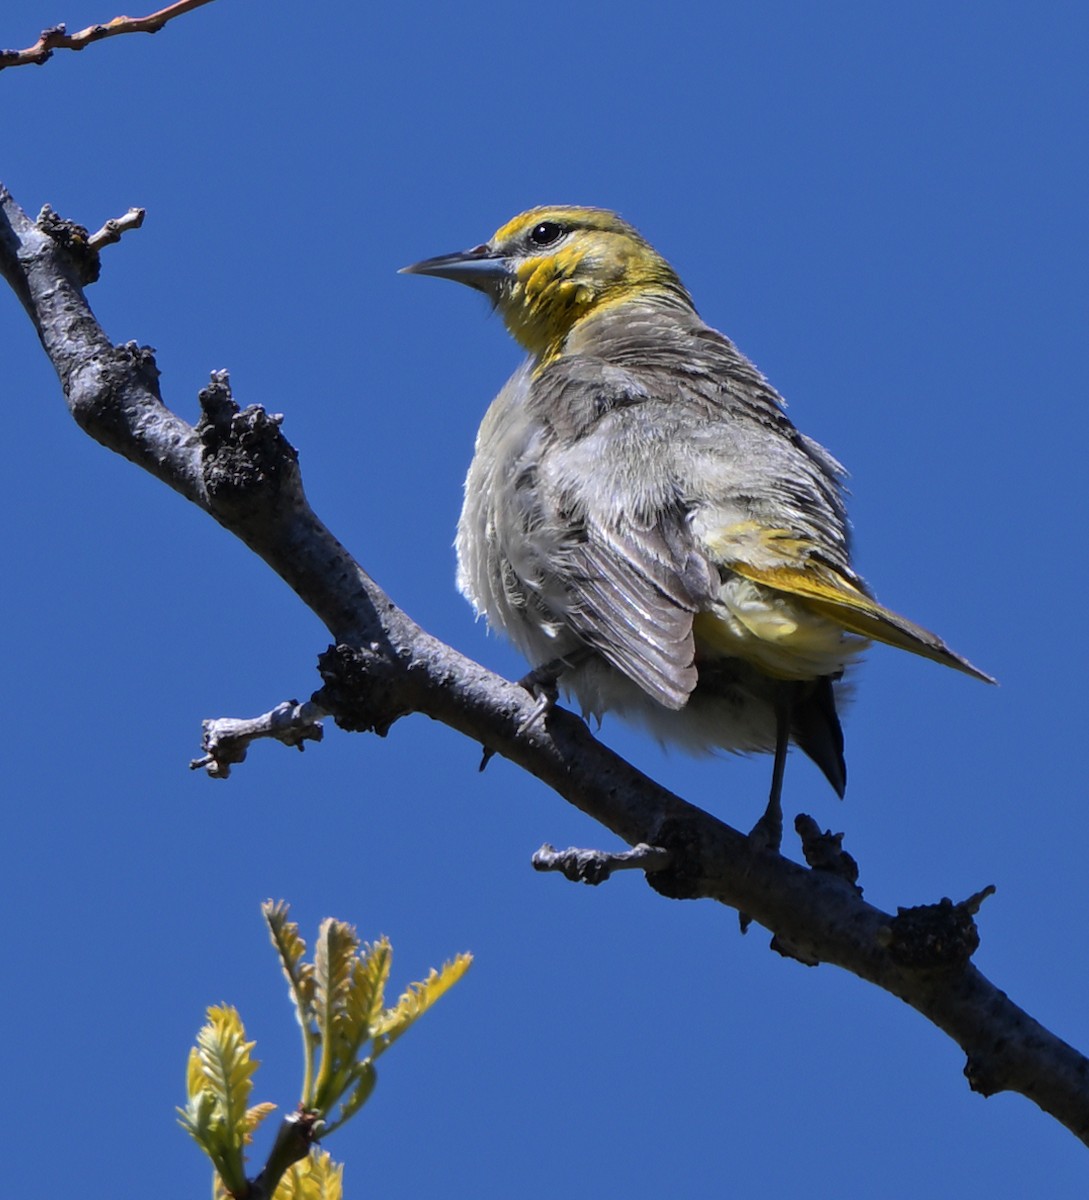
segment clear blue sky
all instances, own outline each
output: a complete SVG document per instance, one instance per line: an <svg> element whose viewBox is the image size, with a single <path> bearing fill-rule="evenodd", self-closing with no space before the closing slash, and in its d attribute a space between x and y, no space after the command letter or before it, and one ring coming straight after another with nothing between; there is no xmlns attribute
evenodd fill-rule
<svg viewBox="0 0 1089 1200"><path fill-rule="evenodd" d="M189 419L210 369L229 367L238 399L284 413L314 507L396 600L435 634L513 677L524 665L474 620L453 586L453 531L478 418L520 355L480 299L447 284L395 275L405 262L475 244L529 204L566 201L619 208L674 262L708 321L729 333L790 400L792 418L849 466L859 565L883 601L931 627L1002 682L997 690L888 649L871 652L846 719L850 785L843 804L797 755L787 769L786 806L845 832L870 900L889 909L998 886L983 910L979 967L1059 1035L1088 1050L1086 700L1086 11L1082 4L795 4L548 4L257 5L219 1L152 37L121 38L0 76L5 181L28 210L48 204L93 227L139 203L147 225L109 252L90 299L112 338L155 345L167 401ZM478 748L420 716L397 723L386 741L337 732L304 755L260 745L227 784L188 773L204 716L252 714L314 689L326 632L277 578L208 518L77 431L29 324L9 294L0 294L0 358L4 364L8 848L2 886L7 935L3 1074L18 1130L4 1169L9 1195L206 1195L206 1164L174 1123L187 1049L209 1002L237 1003L263 1061L254 1097L292 1104L298 1079L296 1030L257 909L264 897L287 897L308 934L329 913L393 938L398 985L461 949L477 955L472 974L385 1059L376 1097L330 1145L352 1196L548 1197L570 1187L604 1197L735 1195L910 1198L1084 1196L1087 1157L1074 1138L1019 1097L970 1095L958 1049L899 1002L827 966L810 971L768 952L766 935L712 904L669 903L629 876L592 891L532 873L528 859L539 843L611 845L607 835L503 760L477 775ZM608 721L603 737L679 793L746 828L761 810L769 760L685 760ZM0 44L19 47L61 19L72 29L116 15L110 0L7 1Z"/></svg>

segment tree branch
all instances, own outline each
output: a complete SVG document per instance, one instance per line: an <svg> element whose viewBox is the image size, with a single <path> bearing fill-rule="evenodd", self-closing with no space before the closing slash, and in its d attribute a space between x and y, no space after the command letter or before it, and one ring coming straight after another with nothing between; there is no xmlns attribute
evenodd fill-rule
<svg viewBox="0 0 1089 1200"><path fill-rule="evenodd" d="M118 16L103 24L96 24L69 35L64 24L45 29L33 45L23 50L0 50L0 68L28 65L42 65L51 58L55 49L66 49L77 51L94 42L123 34L142 32L155 33L171 20L211 2L211 0L177 0L177 2L144 17Z"/></svg>
<svg viewBox="0 0 1089 1200"><path fill-rule="evenodd" d="M594 886L606 881L615 871L637 869L647 872L662 870L672 864L673 857L670 851L640 843L627 852L610 852L591 849L570 848L559 852L552 845L545 843L532 857L533 868L541 872L559 872L570 881L583 883Z"/></svg>
<svg viewBox="0 0 1089 1200"><path fill-rule="evenodd" d="M88 246L93 250L99 250L107 245L119 242L123 234L131 229L136 229L142 226L146 212L143 208L133 207L123 217L107 220L102 227L88 238Z"/></svg>
<svg viewBox="0 0 1089 1200"><path fill-rule="evenodd" d="M517 763L632 846L644 843L660 851L645 861L647 883L664 896L681 899L708 898L737 909L774 933L773 947L806 963L833 963L899 997L947 1033L966 1051L968 1084L979 1093L1017 1090L1089 1143L1089 1061L1022 1011L970 964L979 939L973 916L983 895L887 914L867 903L855 883L857 867L834 835L821 833L807 817L800 828L809 868L757 847L741 833L662 788L595 740L584 722L558 706L534 721L535 698L433 638L395 606L313 513L304 494L295 452L280 433L280 418L253 407L238 411L223 372L200 395L202 418L193 428L162 404L153 355L145 347L110 345L87 305L82 288L97 272L97 256L84 231L54 218L33 223L0 187L0 269L24 305L60 378L72 415L92 437L149 471L211 515L265 560L324 622L335 643L318 661L324 684L311 701L348 729L385 733L398 718L410 712L426 713Z"/></svg>
<svg viewBox="0 0 1089 1200"><path fill-rule="evenodd" d="M320 1119L317 1113L301 1110L286 1115L282 1121L264 1167L256 1177L250 1181L244 1200L270 1200L283 1176L293 1165L306 1157L316 1142L316 1134L320 1128Z"/></svg>
<svg viewBox="0 0 1089 1200"><path fill-rule="evenodd" d="M261 716L246 719L222 718L203 721L202 748L206 751L203 756L190 762L190 769L205 769L211 778L228 778L231 766L245 761L249 746L255 740L266 736L304 751L306 741L321 741L323 736L321 718L327 714L313 702L300 703L296 700L283 702Z"/></svg>

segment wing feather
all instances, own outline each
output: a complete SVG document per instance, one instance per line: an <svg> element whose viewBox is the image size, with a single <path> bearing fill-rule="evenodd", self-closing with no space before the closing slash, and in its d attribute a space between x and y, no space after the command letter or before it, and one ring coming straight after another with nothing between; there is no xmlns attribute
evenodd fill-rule
<svg viewBox="0 0 1089 1200"><path fill-rule="evenodd" d="M668 539L655 530L640 530L635 537L597 526L589 526L579 541L564 546L565 586L569 603L565 619L579 637L661 703L674 710L683 707L697 682L692 621L701 604L686 581L686 564L678 564L669 550Z"/></svg>
<svg viewBox="0 0 1089 1200"><path fill-rule="evenodd" d="M996 681L955 652L937 635L878 603L832 570L809 564L804 568L785 566L762 568L734 560L729 567L744 578L801 599L812 609L851 632L916 654L951 667L991 684Z"/></svg>

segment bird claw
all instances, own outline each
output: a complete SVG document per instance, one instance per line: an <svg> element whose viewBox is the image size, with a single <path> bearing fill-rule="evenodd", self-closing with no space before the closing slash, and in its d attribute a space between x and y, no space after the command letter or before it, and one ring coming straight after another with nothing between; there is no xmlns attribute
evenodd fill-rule
<svg viewBox="0 0 1089 1200"><path fill-rule="evenodd" d="M517 682L535 698L536 702L532 710L520 723L517 731L519 735L525 733L534 723L546 717L558 700L558 680L561 673L569 665L564 659L556 659L535 668Z"/></svg>
<svg viewBox="0 0 1089 1200"><path fill-rule="evenodd" d="M556 701L556 695L543 694L538 697L532 710L520 723L516 732L521 735L528 731L538 720L543 720L551 710Z"/></svg>
<svg viewBox="0 0 1089 1200"><path fill-rule="evenodd" d="M568 665L564 659L554 659L536 667L518 681L518 685L528 691L535 697L539 697L543 694L549 694L555 699L558 695L558 678L562 672Z"/></svg>
<svg viewBox="0 0 1089 1200"><path fill-rule="evenodd" d="M558 691L553 680L551 687L541 686L535 691L524 680L520 682L537 698L531 712L518 724L517 733L521 736L538 721L544 719L556 703L558 696Z"/></svg>

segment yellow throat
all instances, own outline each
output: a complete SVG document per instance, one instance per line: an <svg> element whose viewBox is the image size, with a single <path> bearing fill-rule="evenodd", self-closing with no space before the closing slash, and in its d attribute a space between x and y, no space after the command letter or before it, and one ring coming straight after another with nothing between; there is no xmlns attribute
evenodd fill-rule
<svg viewBox="0 0 1089 1200"><path fill-rule="evenodd" d="M692 308L691 298L672 267L632 226L608 210L576 206L540 206L528 210L503 225L488 242L463 252L427 260L405 269L408 273L431 274L465 283L489 295L513 337L539 360L546 361L561 352L565 339L580 320L603 309L639 299L655 299Z"/></svg>

